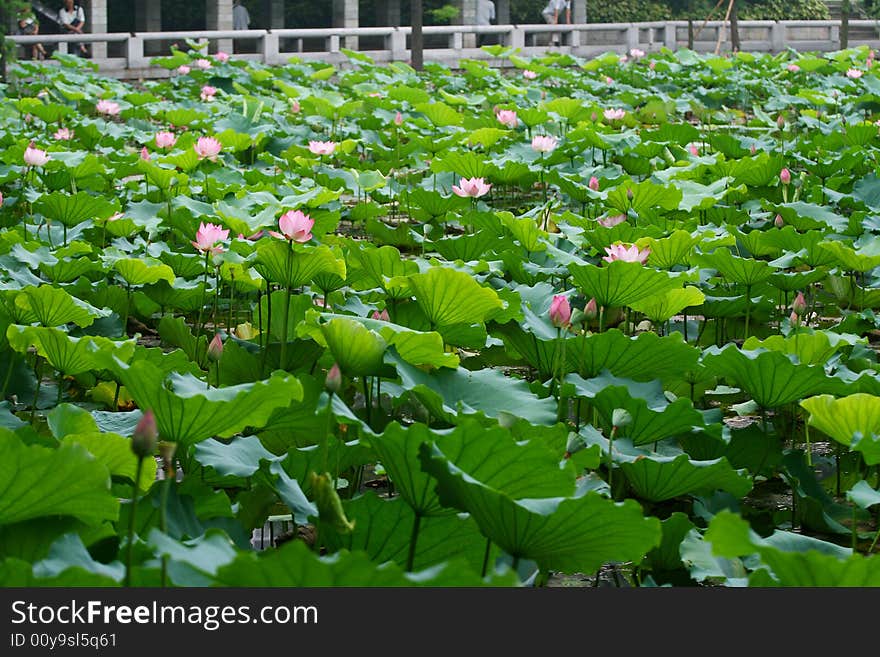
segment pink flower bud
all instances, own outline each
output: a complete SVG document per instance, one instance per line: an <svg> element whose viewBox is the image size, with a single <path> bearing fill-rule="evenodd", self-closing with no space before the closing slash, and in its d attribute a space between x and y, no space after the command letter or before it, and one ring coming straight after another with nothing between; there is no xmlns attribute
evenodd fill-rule
<svg viewBox="0 0 880 657"><path fill-rule="evenodd" d="M804 296L802 292L799 292L795 298L792 304L792 311L800 316L805 314L807 308L807 304Z"/></svg>
<svg viewBox="0 0 880 657"><path fill-rule="evenodd" d="M783 217L779 214L775 215L774 224L777 228L781 228L784 226L784 222Z"/></svg>
<svg viewBox="0 0 880 657"><path fill-rule="evenodd" d="M786 185L790 184L791 180L791 173L787 168L783 168L780 172L779 177L782 184Z"/></svg>
<svg viewBox="0 0 880 657"><path fill-rule="evenodd" d="M598 191L599 189L599 181L597 177L593 176L589 179L588 186L592 191Z"/></svg>
<svg viewBox="0 0 880 657"><path fill-rule="evenodd" d="M595 318L598 314L598 310L597 303L595 298L591 298L586 304L583 312L584 316L587 320L591 320Z"/></svg>
<svg viewBox="0 0 880 657"><path fill-rule="evenodd" d="M325 381L325 388L332 393L336 393L341 389L342 377L339 365L335 363L328 372Z"/></svg>
<svg viewBox="0 0 880 657"><path fill-rule="evenodd" d="M155 450L158 439L158 431L156 419L152 410L146 410L134 430L131 441L131 448L134 454L140 458L145 458L152 455Z"/></svg>
<svg viewBox="0 0 880 657"><path fill-rule="evenodd" d="M394 119L394 124L399 127L403 124L403 118L401 112L397 111L395 116Z"/></svg>
<svg viewBox="0 0 880 657"><path fill-rule="evenodd" d="M222 358L223 350L223 343L220 335L218 332L207 346L207 357L212 362L218 362Z"/></svg>
<svg viewBox="0 0 880 657"><path fill-rule="evenodd" d="M371 315L371 319L385 321L390 323L390 317L387 309L383 309L382 311L374 311Z"/></svg>
<svg viewBox="0 0 880 657"><path fill-rule="evenodd" d="M796 326L800 323L800 319L798 315L793 310L792 312L789 319L790 319L791 324Z"/></svg>
<svg viewBox="0 0 880 657"><path fill-rule="evenodd" d="M569 324L571 316L571 308L568 299L563 295L554 295L549 311L550 320L555 327L560 328Z"/></svg>

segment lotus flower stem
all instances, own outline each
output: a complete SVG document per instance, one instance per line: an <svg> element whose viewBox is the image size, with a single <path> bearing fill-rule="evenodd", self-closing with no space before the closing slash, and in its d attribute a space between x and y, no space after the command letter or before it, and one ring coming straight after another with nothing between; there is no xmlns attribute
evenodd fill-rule
<svg viewBox="0 0 880 657"><path fill-rule="evenodd" d="M167 502L171 481L174 475L173 468L166 468L165 477L162 484L160 503L160 529L163 533L167 533ZM162 587L166 587L167 573L167 567L168 559L167 555L163 555L161 569L161 578L160 582Z"/></svg>
<svg viewBox="0 0 880 657"><path fill-rule="evenodd" d="M371 391L371 387L369 383L368 377L364 376L362 380L365 403L365 409L367 425L372 428L372 405L370 395Z"/></svg>
<svg viewBox="0 0 880 657"><path fill-rule="evenodd" d="M282 324L281 347L279 368L286 369L287 363L286 357L288 338L288 330L290 303L292 292L292 288L288 285L286 289L285 307L284 314L282 318ZM289 280L291 269L291 265L293 252L291 243L287 256L286 271Z"/></svg>
<svg viewBox="0 0 880 657"><path fill-rule="evenodd" d="M234 274L230 269L230 282L229 305L228 312L227 329L227 333L232 336L233 320L234 289L235 282L234 279Z"/></svg>
<svg viewBox="0 0 880 657"><path fill-rule="evenodd" d="M126 550L126 564L124 586L131 587L131 574L132 552L135 529L135 522L138 499L138 489L143 467L144 457L138 455L138 460L134 482L132 489L132 504L129 517L128 540Z"/></svg>
<svg viewBox="0 0 880 657"><path fill-rule="evenodd" d="M220 292L220 276L219 267L215 267L215 290L213 307L212 314L212 331L216 332L217 328L217 324L216 317L218 309Z"/></svg>
<svg viewBox="0 0 880 657"><path fill-rule="evenodd" d="M12 374L14 366L15 360L11 352L9 355L9 364L7 370L6 375L4 379L2 390L2 394L0 394L0 400L5 400L8 387Z"/></svg>
<svg viewBox="0 0 880 657"><path fill-rule="evenodd" d="M749 335L750 323L750 319L751 299L750 294L751 286L747 284L746 289L746 304L745 327L745 339L748 339Z"/></svg>
<svg viewBox="0 0 880 657"><path fill-rule="evenodd" d="M609 435L608 462L607 460L608 474L608 483L611 496L613 500L613 442L618 430L617 426L613 426Z"/></svg>
<svg viewBox="0 0 880 657"><path fill-rule="evenodd" d="M804 425L804 430L806 446L806 457L808 466L812 467L812 452L810 439L809 432L809 425L808 421L805 421Z"/></svg>
<svg viewBox="0 0 880 657"><path fill-rule="evenodd" d="M491 546L491 539L487 538L482 567L481 573L481 577L486 577L489 561Z"/></svg>
<svg viewBox="0 0 880 657"><path fill-rule="evenodd" d="M210 252L208 249L205 254L203 281L203 287L202 301L200 305L195 328L195 338L198 343L198 338L202 330L202 318L206 299L209 265Z"/></svg>
<svg viewBox="0 0 880 657"><path fill-rule="evenodd" d="M858 537L857 514L857 507L854 503L852 506L851 533L851 545L853 553L857 553L858 549Z"/></svg>
<svg viewBox="0 0 880 657"><path fill-rule="evenodd" d="M41 359L37 354L36 358L34 370L36 378L36 384L34 397L32 405L32 410L30 419L32 424L34 423L35 419L41 385L41 379L42 379L40 371Z"/></svg>
<svg viewBox="0 0 880 657"><path fill-rule="evenodd" d="M267 304L266 335L266 342L262 357L261 368L261 376L265 377L265 367L271 342L271 303L272 293L271 286L267 285L267 292L266 296Z"/></svg>
<svg viewBox="0 0 880 657"><path fill-rule="evenodd" d="M407 559L406 572L412 572L415 557L421 519L421 514L416 512L415 516L409 545L409 549Z"/></svg>

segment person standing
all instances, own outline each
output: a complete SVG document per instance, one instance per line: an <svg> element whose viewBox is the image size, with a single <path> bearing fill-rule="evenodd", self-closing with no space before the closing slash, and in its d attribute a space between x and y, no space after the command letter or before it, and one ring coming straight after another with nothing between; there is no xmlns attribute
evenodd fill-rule
<svg viewBox="0 0 880 657"><path fill-rule="evenodd" d="M475 21L476 25L490 25L496 18L495 3L491 0L477 0ZM482 34L478 34L477 40L478 42L478 47L493 42L491 35Z"/></svg>
<svg viewBox="0 0 880 657"><path fill-rule="evenodd" d="M570 0L550 0L542 11L542 15L546 23L555 25L559 24L562 12L565 11L565 24L571 24L571 4ZM560 33L551 33L551 45L557 46L560 45L561 36Z"/></svg>
<svg viewBox="0 0 880 657"><path fill-rule="evenodd" d="M73 34L84 34L85 13L81 6L75 3L74 0L64 0L64 4L58 13L58 20L62 28ZM88 51L84 43L79 43L78 46L79 51L82 56L88 56Z"/></svg>
<svg viewBox="0 0 880 657"><path fill-rule="evenodd" d="M249 29L250 21L251 21L248 10L241 2L241 0L234 0L233 11L233 30L245 30Z"/></svg>

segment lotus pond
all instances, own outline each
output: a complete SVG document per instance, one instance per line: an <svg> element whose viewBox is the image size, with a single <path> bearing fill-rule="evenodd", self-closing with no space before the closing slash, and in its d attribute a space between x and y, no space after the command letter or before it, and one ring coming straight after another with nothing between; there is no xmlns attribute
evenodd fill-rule
<svg viewBox="0 0 880 657"><path fill-rule="evenodd" d="M560 581L628 586L879 586L880 390L880 288L880 85L871 53L700 56L688 51L604 56L587 61L556 54L528 61L494 46L495 66L465 59L458 68L381 65L350 51L346 67L296 61L278 69L191 50L157 60L172 76L130 85L100 75L66 55L53 66L23 62L14 67L0 111L0 382L0 581L5 586L518 586ZM255 539L271 525L273 541Z"/></svg>

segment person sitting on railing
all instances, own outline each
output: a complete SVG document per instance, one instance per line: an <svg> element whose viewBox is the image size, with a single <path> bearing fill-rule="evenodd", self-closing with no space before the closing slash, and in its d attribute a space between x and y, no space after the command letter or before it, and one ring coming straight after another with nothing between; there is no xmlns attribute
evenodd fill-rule
<svg viewBox="0 0 880 657"><path fill-rule="evenodd" d="M74 0L64 0L64 4L58 14L58 19L62 28L73 34L84 34L85 13L81 6L75 4ZM79 43L78 48L81 55L88 58L88 51L84 43Z"/></svg>
<svg viewBox="0 0 880 657"><path fill-rule="evenodd" d="M26 5L19 10L18 17L18 32L22 35L35 35L39 34L39 23L30 5ZM45 59L46 55L45 49L41 43L36 43L31 45L31 58L37 60Z"/></svg>
<svg viewBox="0 0 880 657"><path fill-rule="evenodd" d="M490 25L492 21L496 19L496 14L495 3L491 0L477 0L475 21L477 25ZM492 35L478 34L477 40L478 47L492 42Z"/></svg>
<svg viewBox="0 0 880 657"><path fill-rule="evenodd" d="M571 24L571 4L570 0L550 0L542 11L542 15L548 24L559 24L560 12L565 10L565 24ZM560 45L561 33L551 33L551 45L556 46Z"/></svg>

